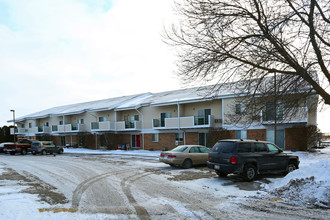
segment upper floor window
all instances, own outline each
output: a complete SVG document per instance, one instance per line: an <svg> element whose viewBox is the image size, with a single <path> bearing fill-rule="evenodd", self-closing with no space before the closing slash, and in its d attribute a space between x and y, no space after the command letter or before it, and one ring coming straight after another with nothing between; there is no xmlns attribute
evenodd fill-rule
<svg viewBox="0 0 330 220"><path fill-rule="evenodd" d="M77 122L79 124L84 124L84 119L78 119Z"/></svg>
<svg viewBox="0 0 330 220"><path fill-rule="evenodd" d="M237 103L235 106L235 113L241 115L241 114L245 114L246 112L246 108L244 104L242 103Z"/></svg>
<svg viewBox="0 0 330 220"><path fill-rule="evenodd" d="M197 125L205 125L209 123L209 115L211 115L211 109L202 109L198 110L197 122L196 120L195 123Z"/></svg>
<svg viewBox="0 0 330 220"><path fill-rule="evenodd" d="M159 114L161 115L160 124L161 122L161 127L164 127L165 125L165 118L171 118L172 117L171 112L166 112Z"/></svg>
<svg viewBox="0 0 330 220"><path fill-rule="evenodd" d="M63 125L63 121L61 119L59 122L59 125Z"/></svg>
<svg viewBox="0 0 330 220"><path fill-rule="evenodd" d="M106 117L99 117L99 122L104 122L108 119Z"/></svg>
<svg viewBox="0 0 330 220"><path fill-rule="evenodd" d="M268 121L275 120L275 109L274 102L267 102L266 104L266 108L265 115L263 115L264 119L264 120ZM284 106L283 102L280 102L276 103L276 119L279 120L283 120L284 116Z"/></svg>
<svg viewBox="0 0 330 220"><path fill-rule="evenodd" d="M30 123L28 124L29 128L32 128L32 123Z"/></svg>
<svg viewBox="0 0 330 220"><path fill-rule="evenodd" d="M25 124L21 124L21 128L25 128Z"/></svg>

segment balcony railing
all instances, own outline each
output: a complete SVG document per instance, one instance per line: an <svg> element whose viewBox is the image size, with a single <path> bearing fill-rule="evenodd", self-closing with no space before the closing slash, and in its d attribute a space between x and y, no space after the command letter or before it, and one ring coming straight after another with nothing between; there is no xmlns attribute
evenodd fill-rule
<svg viewBox="0 0 330 220"><path fill-rule="evenodd" d="M131 122L125 121L118 121L120 122L116 122L116 129L117 131L130 130L140 130L142 128L142 124L141 121L135 121Z"/></svg>
<svg viewBox="0 0 330 220"><path fill-rule="evenodd" d="M24 134L28 132L28 129L24 128L15 128L15 133L16 135L20 134ZM14 128L10 128L10 134L13 135L14 135Z"/></svg>
<svg viewBox="0 0 330 220"><path fill-rule="evenodd" d="M184 117L164 118L163 120L159 119L153 119L153 128L156 129L162 129L191 128L209 127L213 127L214 125L214 118L211 114L209 116L205 118L206 117L190 116Z"/></svg>

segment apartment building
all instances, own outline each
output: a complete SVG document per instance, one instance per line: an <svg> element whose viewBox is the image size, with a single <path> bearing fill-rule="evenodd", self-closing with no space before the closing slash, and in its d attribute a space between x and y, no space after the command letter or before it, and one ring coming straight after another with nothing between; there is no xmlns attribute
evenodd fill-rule
<svg viewBox="0 0 330 220"><path fill-rule="evenodd" d="M274 130L275 120L267 110L267 103L265 103L265 111L260 113L260 117L256 117L248 126L244 123L240 124L232 124L232 116L243 113L239 102L241 95L233 93L230 88L213 91L209 85L201 88L191 88L158 93L146 93L62 106L51 108L21 117L16 119L17 128L14 133L19 136L42 140L52 140L58 145L82 146L96 149L103 147L116 150L118 146L126 145L132 148L151 150L172 149L177 145L186 144L199 144L211 147L217 139L230 138L254 139L274 141ZM306 150L306 126L311 125L316 125L316 119L317 97L313 96L298 105L296 110L298 114L288 120L284 114L277 123L276 142L282 148L296 150ZM13 128L10 133L14 134Z"/></svg>

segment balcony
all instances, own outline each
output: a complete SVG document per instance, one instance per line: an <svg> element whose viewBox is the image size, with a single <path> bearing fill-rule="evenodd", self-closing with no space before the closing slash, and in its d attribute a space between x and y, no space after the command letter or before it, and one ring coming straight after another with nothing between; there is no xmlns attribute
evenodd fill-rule
<svg viewBox="0 0 330 220"><path fill-rule="evenodd" d="M125 121L118 121L120 122L115 122L116 124L116 131L126 131L141 130L142 126L142 125L141 121L135 121L131 122Z"/></svg>
<svg viewBox="0 0 330 220"><path fill-rule="evenodd" d="M91 125L91 130L94 131L115 131L115 122L111 121L107 121L103 122L92 122Z"/></svg>
<svg viewBox="0 0 330 220"><path fill-rule="evenodd" d="M30 133L50 133L51 132L51 128L48 126L38 126L32 130L35 131Z"/></svg>
<svg viewBox="0 0 330 220"><path fill-rule="evenodd" d="M86 126L83 124L66 124L64 125L58 125L52 126L52 131L55 132L61 133L70 132L81 132L86 131Z"/></svg>
<svg viewBox="0 0 330 220"><path fill-rule="evenodd" d="M28 133L28 129L24 128L15 128L15 135L22 135ZM14 128L10 128L10 134L13 135L14 135Z"/></svg>
<svg viewBox="0 0 330 220"><path fill-rule="evenodd" d="M153 119L153 129L168 129L189 128L200 128L213 127L214 125L214 117L210 114L207 118L203 117L193 116L182 117L168 118L163 119L165 120L157 119Z"/></svg>

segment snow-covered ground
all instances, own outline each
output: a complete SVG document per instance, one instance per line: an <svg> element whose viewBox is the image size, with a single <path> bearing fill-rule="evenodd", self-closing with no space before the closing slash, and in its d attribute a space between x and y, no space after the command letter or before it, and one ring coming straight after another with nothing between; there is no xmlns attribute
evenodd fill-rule
<svg viewBox="0 0 330 220"><path fill-rule="evenodd" d="M190 188L199 188L201 193L206 190L214 193L218 195L236 195L235 199L241 200L245 197L253 196L263 198L270 198L293 202L299 205L305 205L313 207L322 207L328 209L330 208L330 173L329 169L330 165L330 149L327 148L315 153L301 152L293 152L300 157L300 168L284 177L279 178L271 177L267 177L267 181L256 181L261 183L261 189L254 191L246 191L238 189L235 185L227 185L224 187L218 184L224 184L231 181L227 179L209 178L195 179L173 183L174 185L183 186ZM49 204L43 202L38 199L37 195L23 192L26 187L16 179L10 180L0 178L0 219L104 219L127 219L134 218L134 216L126 215L92 214L81 213L71 209L55 210L49 210ZM114 156L122 157L148 158L154 162L142 161L140 163L150 163L151 166L167 169L167 165L156 162L160 153L159 151L146 151L142 150L128 151L116 150L110 151L68 148L64 150L66 154L90 154L116 157ZM197 172L197 174L202 174L209 171L204 171L184 170L179 169L170 171L172 176L181 175L186 172ZM179 204L173 207L177 207L178 211L188 218L191 213ZM0 176L4 174L8 171L7 167L0 161ZM162 200L158 198L157 202L165 205L172 201ZM159 176L160 181L167 178L167 173ZM138 202L143 202L145 198L137 198ZM219 204L219 208L227 205L225 203ZM154 199L149 198L150 203L156 202Z"/></svg>

